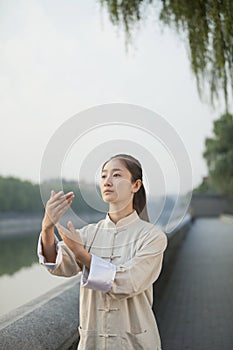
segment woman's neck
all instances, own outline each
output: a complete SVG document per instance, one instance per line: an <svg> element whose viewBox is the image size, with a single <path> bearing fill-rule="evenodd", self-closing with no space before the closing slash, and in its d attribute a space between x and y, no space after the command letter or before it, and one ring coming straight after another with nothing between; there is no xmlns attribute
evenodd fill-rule
<svg viewBox="0 0 233 350"><path fill-rule="evenodd" d="M109 209L109 216L112 221L116 224L119 220L133 213L134 209L132 203L128 203L130 204L126 207L125 207L122 209L119 208L119 204L118 206L114 205L114 203L111 203ZM122 205L121 206L122 208Z"/></svg>

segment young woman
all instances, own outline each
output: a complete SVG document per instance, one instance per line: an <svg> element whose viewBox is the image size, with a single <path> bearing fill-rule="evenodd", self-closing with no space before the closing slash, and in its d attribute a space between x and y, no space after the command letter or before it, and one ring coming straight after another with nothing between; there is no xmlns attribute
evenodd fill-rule
<svg viewBox="0 0 233 350"><path fill-rule="evenodd" d="M68 223L68 229L59 224L59 220L71 204L74 196L72 192L67 194L51 192L51 196L47 203L38 244L38 254L40 262L51 274L70 277L82 271L80 287L80 322L79 326L80 340L77 350L113 349L142 350L161 350L161 342L156 320L152 311L153 293L152 285L158 278L162 269L163 254L167 246L167 236L161 229L149 222L146 205L146 195L143 183L141 163L133 157L125 154L119 154L112 157L103 164L100 186L103 200L109 203L109 210L105 218L96 223L89 224L76 231L71 222ZM54 224L62 238L60 243L54 233Z"/></svg>

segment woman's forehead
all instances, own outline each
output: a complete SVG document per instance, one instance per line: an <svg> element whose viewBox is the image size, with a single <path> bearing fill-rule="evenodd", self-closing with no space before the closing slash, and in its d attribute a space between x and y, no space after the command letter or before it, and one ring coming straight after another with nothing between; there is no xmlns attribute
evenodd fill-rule
<svg viewBox="0 0 233 350"><path fill-rule="evenodd" d="M122 169L124 171L126 168L123 162L118 159L113 159L111 160L107 163L105 165L103 169L103 171L105 170L110 171L114 169Z"/></svg>

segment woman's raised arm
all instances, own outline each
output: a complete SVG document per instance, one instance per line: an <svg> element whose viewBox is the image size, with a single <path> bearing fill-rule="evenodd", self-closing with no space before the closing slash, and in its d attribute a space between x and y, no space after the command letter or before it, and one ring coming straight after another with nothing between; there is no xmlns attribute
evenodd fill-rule
<svg viewBox="0 0 233 350"><path fill-rule="evenodd" d="M51 263L55 263L57 254L56 248L56 244L54 232L54 227L59 221L63 215L70 206L74 197L73 191L66 194L61 191L57 193L51 190L51 195L46 205L44 217L42 221L42 239L41 241L43 254L47 262Z"/></svg>

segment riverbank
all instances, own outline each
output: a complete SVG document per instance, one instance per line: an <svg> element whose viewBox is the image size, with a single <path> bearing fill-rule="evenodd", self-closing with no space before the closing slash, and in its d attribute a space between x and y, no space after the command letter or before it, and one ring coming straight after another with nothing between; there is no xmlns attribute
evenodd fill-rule
<svg viewBox="0 0 233 350"><path fill-rule="evenodd" d="M43 217L44 213L32 213L10 212L0 212L0 238L12 236L16 235L29 234L33 231L36 232L41 229L41 224ZM78 217L73 211L70 211L65 214L60 222L65 225L70 219L77 228L81 227L86 224L92 222L96 222L103 218L106 214L105 213L91 212L81 212Z"/></svg>
<svg viewBox="0 0 233 350"><path fill-rule="evenodd" d="M2 213L1 211L0 216L0 237L4 237L6 236L20 234L25 233L29 233L33 230L35 231L39 230L41 226L41 222L43 217L43 213L28 213L10 212Z"/></svg>

